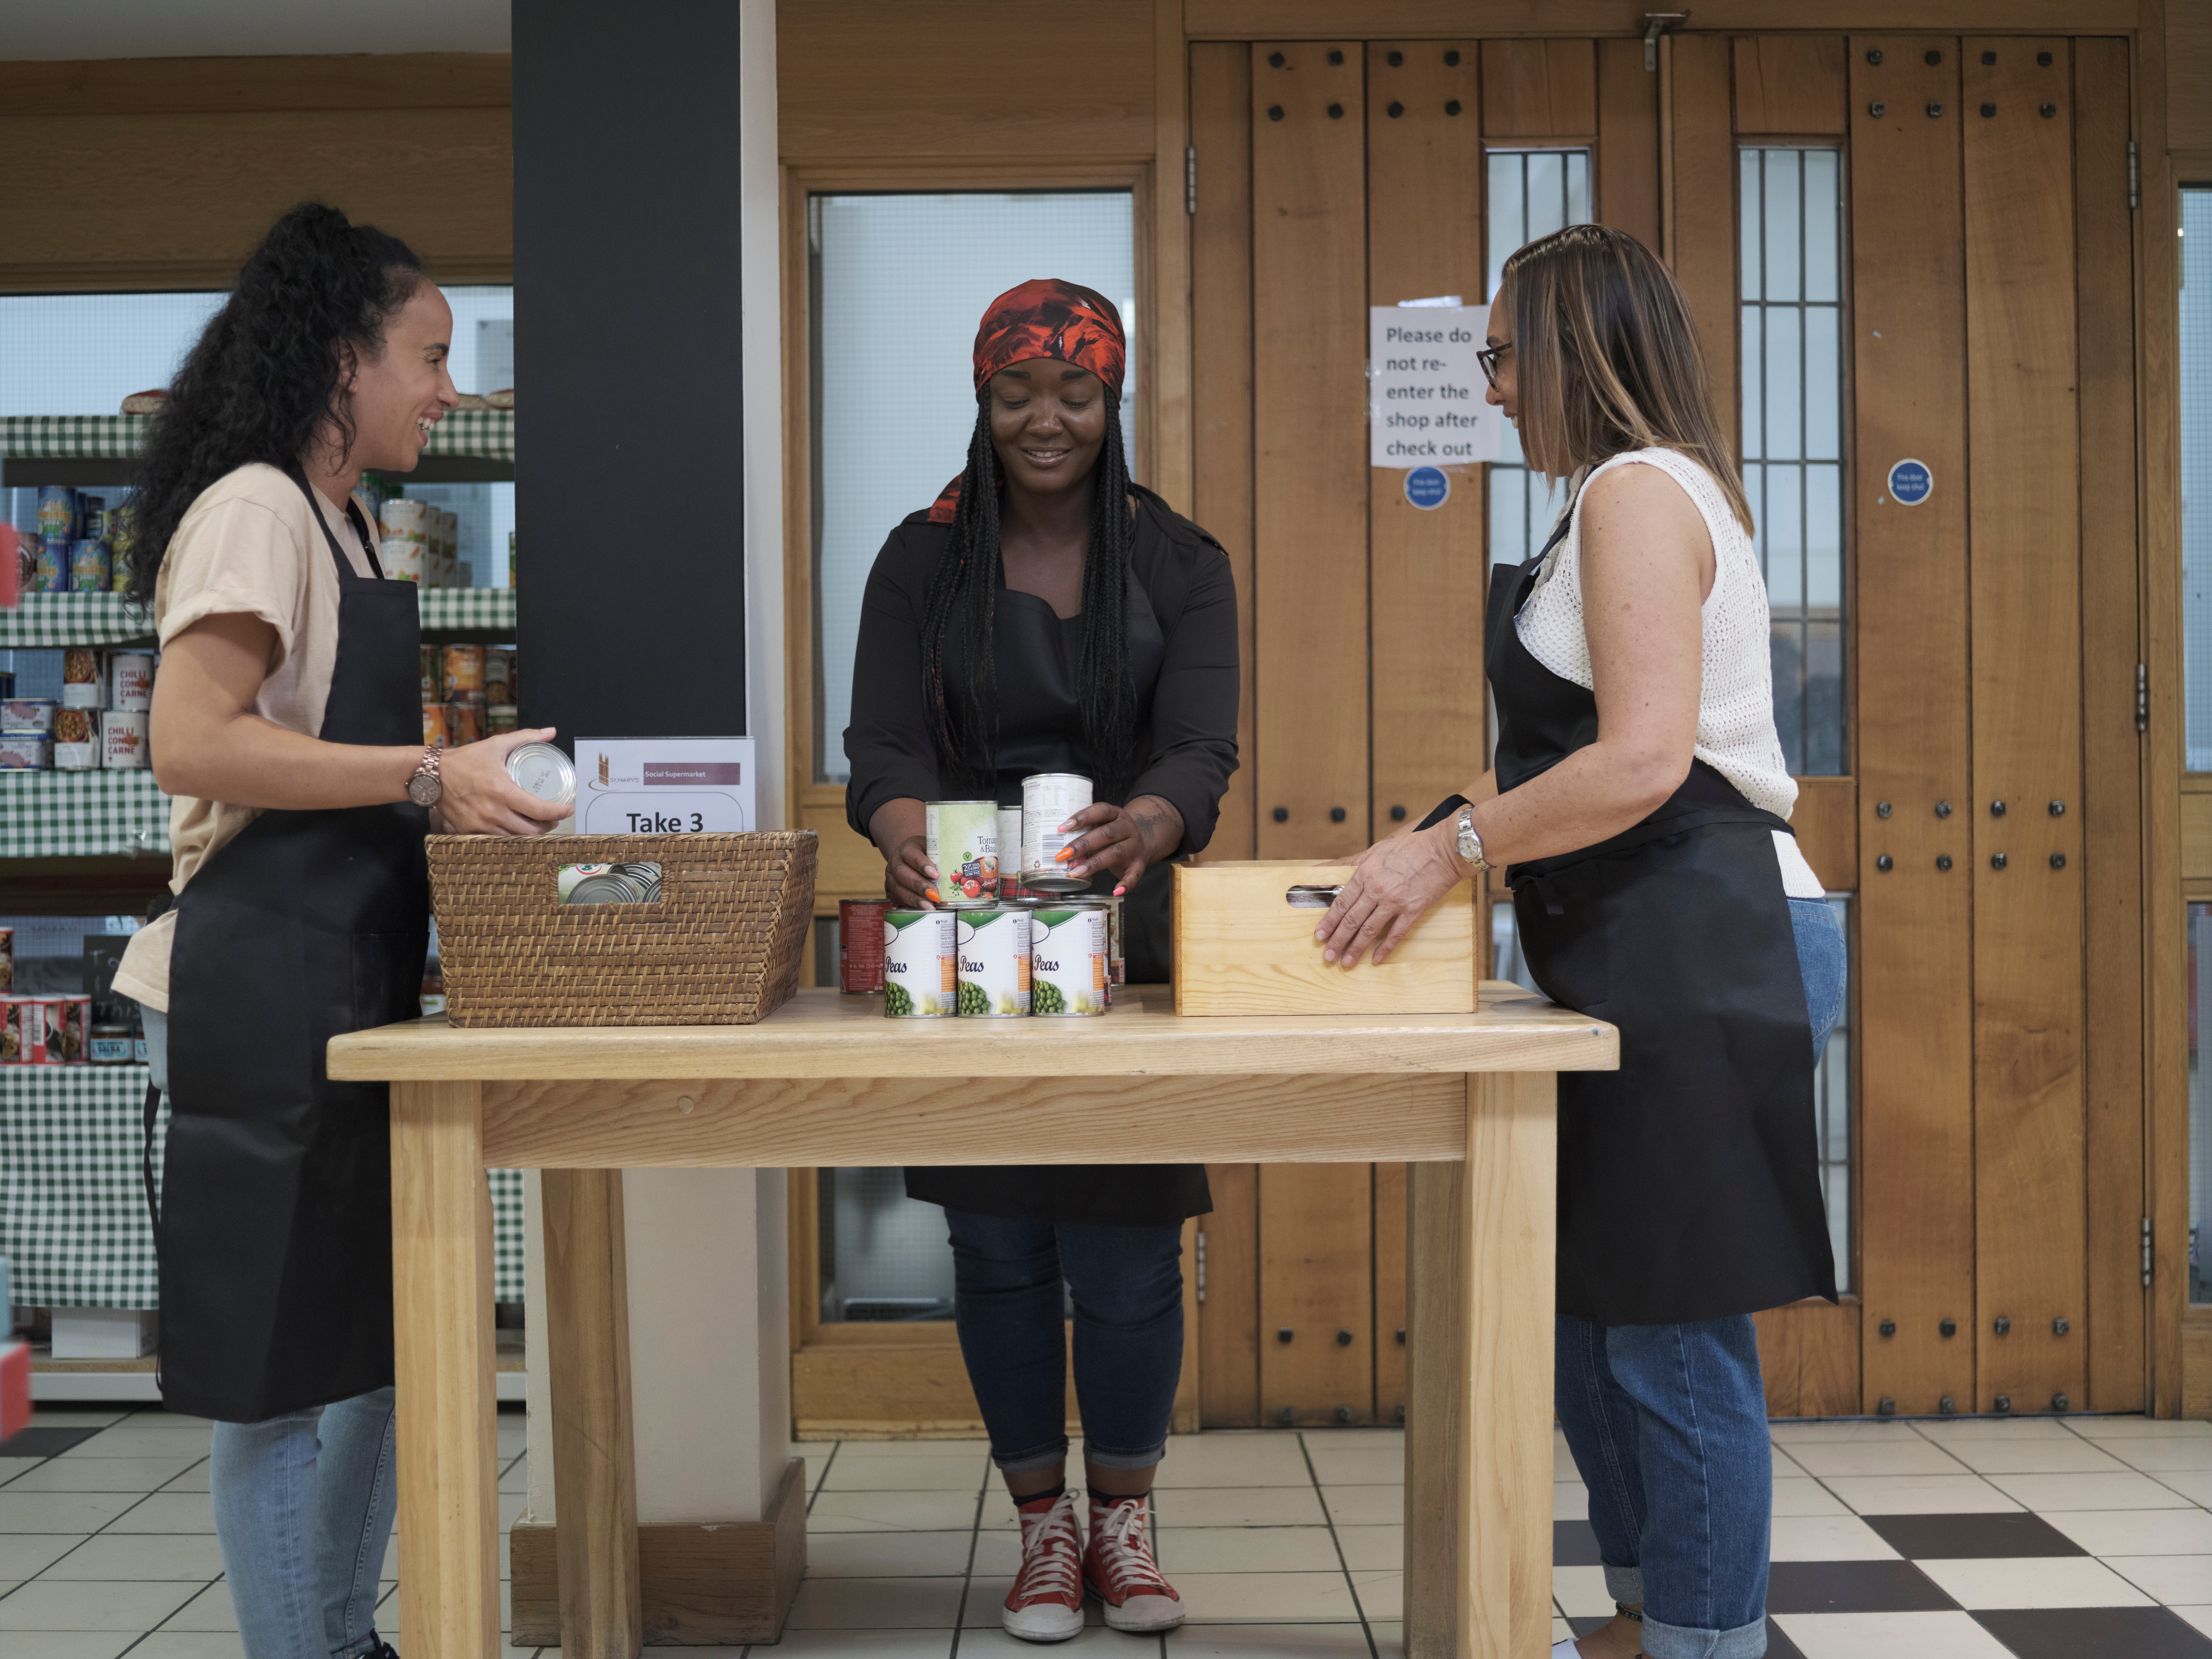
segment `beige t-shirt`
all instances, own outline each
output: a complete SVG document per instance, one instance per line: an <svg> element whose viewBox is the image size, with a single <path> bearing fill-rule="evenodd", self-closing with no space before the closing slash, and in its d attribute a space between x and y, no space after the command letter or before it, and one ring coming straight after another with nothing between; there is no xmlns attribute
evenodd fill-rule
<svg viewBox="0 0 2212 1659"><path fill-rule="evenodd" d="M299 485L282 470L258 462L239 468L205 489L187 510L169 544L157 579L154 607L159 641L165 649L184 630L210 615L244 614L260 617L276 630L276 639L254 710L271 722L312 737L320 732L337 655L340 591L337 568ZM197 869L258 816L259 809L181 796L173 800L170 830L173 860L172 893L180 893ZM131 938L114 981L117 990L161 1012L168 1008L168 966L177 915L173 908ZM315 500L356 575L374 574L348 514L318 495Z"/></svg>

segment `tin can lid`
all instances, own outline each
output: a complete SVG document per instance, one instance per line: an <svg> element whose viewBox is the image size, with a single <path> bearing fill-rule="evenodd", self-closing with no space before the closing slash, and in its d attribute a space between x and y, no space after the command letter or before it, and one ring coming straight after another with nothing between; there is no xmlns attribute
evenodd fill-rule
<svg viewBox="0 0 2212 1659"><path fill-rule="evenodd" d="M997 810L998 803L994 799L953 799L926 802L926 806L958 806L988 807Z"/></svg>
<svg viewBox="0 0 2212 1659"><path fill-rule="evenodd" d="M556 746L540 742L520 744L508 753L505 764L507 771L518 786L538 799L559 805L572 805L574 799L574 771L568 757Z"/></svg>
<svg viewBox="0 0 2212 1659"><path fill-rule="evenodd" d="M1058 773L1045 773L1026 776L1021 781L1024 787L1033 784L1066 781L1078 782L1088 787L1092 786L1092 779L1081 775Z"/></svg>

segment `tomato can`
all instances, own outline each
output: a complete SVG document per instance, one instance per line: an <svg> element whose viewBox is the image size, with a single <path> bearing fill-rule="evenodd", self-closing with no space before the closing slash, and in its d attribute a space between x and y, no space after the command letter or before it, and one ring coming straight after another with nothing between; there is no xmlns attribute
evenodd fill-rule
<svg viewBox="0 0 2212 1659"><path fill-rule="evenodd" d="M963 1017L996 1018L1029 1015L1031 1011L1031 913L1025 908L967 909L957 914L957 1012Z"/></svg>
<svg viewBox="0 0 2212 1659"><path fill-rule="evenodd" d="M68 647L63 653L63 680L59 702L63 708L98 710L106 705L106 680L100 652L93 647Z"/></svg>
<svg viewBox="0 0 2212 1659"><path fill-rule="evenodd" d="M890 908L885 902L843 900L838 905L840 988L844 994L881 994L884 988L885 931L884 920Z"/></svg>
<svg viewBox="0 0 2212 1659"><path fill-rule="evenodd" d="M155 658L149 652L117 651L107 654L109 706L118 710L149 712L155 673Z"/></svg>
<svg viewBox="0 0 2212 1659"><path fill-rule="evenodd" d="M146 769L149 765L149 715L147 712L110 709L100 714L102 767L112 769Z"/></svg>
<svg viewBox="0 0 2212 1659"><path fill-rule="evenodd" d="M1043 773L1023 779L1023 836L1019 869L1024 888L1048 894L1079 892L1089 889L1089 878L1069 876L1059 854L1085 832L1079 830L1062 832L1060 825L1094 803L1091 780L1075 775Z"/></svg>
<svg viewBox="0 0 2212 1659"><path fill-rule="evenodd" d="M997 803L989 799L925 803L927 856L938 871L937 902L956 908L995 904L999 895L999 847L997 840Z"/></svg>
<svg viewBox="0 0 2212 1659"><path fill-rule="evenodd" d="M921 910L887 910L884 919L884 1014L890 1018L930 1018L952 1016L957 1009L956 915L946 909Z"/></svg>
<svg viewBox="0 0 2212 1659"><path fill-rule="evenodd" d="M1104 906L1095 902L1069 903L1048 902L1031 909L1032 1012L1038 1016L1097 1016L1108 1009L1108 922Z"/></svg>

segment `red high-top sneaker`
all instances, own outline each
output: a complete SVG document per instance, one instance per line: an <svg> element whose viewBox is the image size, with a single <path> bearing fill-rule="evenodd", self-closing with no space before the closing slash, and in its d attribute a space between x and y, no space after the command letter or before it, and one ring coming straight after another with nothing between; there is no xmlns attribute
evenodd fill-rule
<svg viewBox="0 0 2212 1659"><path fill-rule="evenodd" d="M1082 1565L1085 1588L1103 1602L1106 1622L1115 1629L1133 1632L1158 1632L1178 1626L1186 1616L1178 1595L1165 1581L1156 1563L1146 1530L1146 1500L1142 1497L1102 1500L1095 1495L1091 1499L1090 1543Z"/></svg>
<svg viewBox="0 0 2212 1659"><path fill-rule="evenodd" d="M1022 1565L1002 1609L1002 1626L1017 1638L1038 1643L1061 1642L1074 1637L1083 1627L1083 1537L1076 1516L1074 1493L1064 1491L1054 1500L1017 1506L1022 1529Z"/></svg>

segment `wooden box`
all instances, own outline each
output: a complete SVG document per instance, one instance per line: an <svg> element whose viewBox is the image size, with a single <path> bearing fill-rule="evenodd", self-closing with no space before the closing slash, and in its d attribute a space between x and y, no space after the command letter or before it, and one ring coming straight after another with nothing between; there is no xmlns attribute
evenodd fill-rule
<svg viewBox="0 0 2212 1659"><path fill-rule="evenodd" d="M1352 970L1325 963L1314 933L1325 910L1291 904L1286 895L1293 886L1335 886L1350 874L1349 866L1285 860L1175 866L1172 981L1178 1015L1406 1014L1471 1013L1476 1010L1478 920L1473 882L1462 883L1428 913L1379 969L1365 958Z"/></svg>

